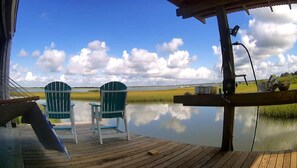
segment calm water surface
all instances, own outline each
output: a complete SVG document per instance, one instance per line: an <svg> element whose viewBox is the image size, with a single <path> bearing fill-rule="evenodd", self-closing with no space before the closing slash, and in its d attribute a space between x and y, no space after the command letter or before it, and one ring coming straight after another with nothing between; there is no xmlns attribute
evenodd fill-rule
<svg viewBox="0 0 297 168"><path fill-rule="evenodd" d="M148 104L127 104L127 115L129 123L129 129L131 133L139 134L157 138L170 140L193 144L213 146L221 147L223 118L223 108L219 107L193 107L183 106L180 104L163 104L152 103ZM274 150L297 149L297 134L296 130L297 126L297 120L276 120L260 117L258 124L257 132L254 146L254 150ZM257 107L237 107L235 110L234 135L234 146L235 150L250 151L254 135ZM90 109L89 102L79 101L74 101L76 105L75 108L75 120L78 122L90 122ZM109 125L116 123L115 121L102 120L104 124Z"/></svg>

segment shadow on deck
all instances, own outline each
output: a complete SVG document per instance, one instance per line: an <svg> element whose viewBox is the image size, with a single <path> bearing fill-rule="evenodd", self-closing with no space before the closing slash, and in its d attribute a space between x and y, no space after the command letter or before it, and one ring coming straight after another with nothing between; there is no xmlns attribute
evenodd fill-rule
<svg viewBox="0 0 297 168"><path fill-rule="evenodd" d="M92 135L90 130L90 126L86 124L82 124L77 127L79 143L75 144L71 139L64 141L71 156L70 160L63 154L54 151L46 150L39 143L30 125L22 125L18 126L19 137L22 148L22 152L24 167L83 167L164 167L168 167L172 168L177 167L236 167L258 167L262 166L267 167L296 167L297 151L263 152L223 152L217 147L211 147L186 144L137 135L132 135L130 141L119 138L104 140L104 144L100 145L97 137ZM146 153L153 149L159 153L155 155L150 155Z"/></svg>

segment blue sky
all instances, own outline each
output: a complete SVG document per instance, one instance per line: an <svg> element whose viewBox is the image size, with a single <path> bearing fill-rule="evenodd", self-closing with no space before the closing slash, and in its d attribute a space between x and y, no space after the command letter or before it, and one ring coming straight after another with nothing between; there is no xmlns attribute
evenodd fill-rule
<svg viewBox="0 0 297 168"><path fill-rule="evenodd" d="M187 19L176 17L174 5L165 0L116 0L112 1L102 0L89 0L85 1L77 0L22 0L19 4L16 32L12 43L10 73L11 77L23 86L44 86L51 81L56 80L67 82L72 86L99 86L109 81L114 80L122 81L128 85L151 85L186 84L216 82L222 82L220 43L216 17L208 18L205 25L193 18ZM237 24L241 27L237 37L232 37L232 42L239 41L246 45L250 52L256 68L256 74L259 79L267 78L272 74L279 75L284 72L297 72L297 55L296 51L297 29L297 19L293 17L297 15L297 6L293 5L293 10L289 10L289 6L274 7L273 13L267 8L252 10L250 16L243 11L228 15L230 28ZM234 47L236 74L247 74L248 79L252 79L252 73L247 55L241 46Z"/></svg>

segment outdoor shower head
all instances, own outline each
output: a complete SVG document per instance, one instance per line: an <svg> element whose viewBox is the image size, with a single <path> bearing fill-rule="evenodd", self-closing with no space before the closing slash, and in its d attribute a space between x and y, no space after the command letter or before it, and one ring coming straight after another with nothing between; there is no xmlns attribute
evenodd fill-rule
<svg viewBox="0 0 297 168"><path fill-rule="evenodd" d="M235 38L240 27L237 25L232 29L229 29L230 35L234 36Z"/></svg>

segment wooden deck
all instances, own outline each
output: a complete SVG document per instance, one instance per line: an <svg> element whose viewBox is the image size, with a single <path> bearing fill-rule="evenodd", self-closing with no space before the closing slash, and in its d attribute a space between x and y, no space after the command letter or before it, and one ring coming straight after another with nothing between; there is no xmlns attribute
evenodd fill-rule
<svg viewBox="0 0 297 168"><path fill-rule="evenodd" d="M211 147L186 144L158 139L137 135L132 135L130 142L120 138L105 140L103 145L100 145L97 137L92 135L88 125L78 125L78 137L79 143L76 144L71 140L64 141L71 155L71 159L69 159L63 154L54 151L46 150L41 146L31 128L30 125L24 126L18 126L19 137L22 148L22 152L24 167L69 167L73 168L77 167L81 168L90 167L126 167L130 168L137 167L183 167L187 168L192 167L232 167L236 168L241 167L297 167L297 151L263 152L223 152L217 147ZM146 153L148 151L154 149L160 153L152 156Z"/></svg>

